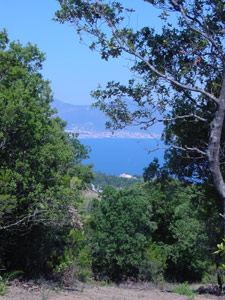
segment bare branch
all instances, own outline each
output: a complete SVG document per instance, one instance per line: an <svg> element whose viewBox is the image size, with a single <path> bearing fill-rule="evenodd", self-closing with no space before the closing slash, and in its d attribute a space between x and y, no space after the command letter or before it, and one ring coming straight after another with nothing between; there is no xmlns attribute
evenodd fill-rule
<svg viewBox="0 0 225 300"><path fill-rule="evenodd" d="M156 151L161 150L168 150L172 148L184 151L187 153L190 152L196 152L202 155L199 157L194 157L197 159L201 159L206 157L208 155L205 152L196 147L189 147L185 146L183 147L177 146L173 144L168 144L168 146L157 146L151 149L151 148L145 146L144 148L147 152L149 154ZM191 158L187 156L186 156L185 158ZM191 159L193 159L192 157Z"/></svg>
<svg viewBox="0 0 225 300"><path fill-rule="evenodd" d="M160 122L169 121L167 122L174 121L180 119L194 118L200 121L207 122L208 120L199 116L194 114L189 114L191 115L185 115L179 116L172 118L163 118L162 120L158 120L158 122Z"/></svg>
<svg viewBox="0 0 225 300"><path fill-rule="evenodd" d="M158 146L152 149L146 148L148 154L149 154L156 151L161 150L167 150L171 147L160 147Z"/></svg>
<svg viewBox="0 0 225 300"><path fill-rule="evenodd" d="M1 141L0 144L0 149L4 149L4 147L6 143L6 141Z"/></svg>
<svg viewBox="0 0 225 300"><path fill-rule="evenodd" d="M26 222L30 222L38 215L46 212L46 210L42 210L38 211L36 209L33 213L33 214L23 217L23 218L16 222L5 226L0 226L0 230L6 230L10 228L15 227L19 225L24 224ZM38 221L39 221L44 219L38 219Z"/></svg>
<svg viewBox="0 0 225 300"><path fill-rule="evenodd" d="M172 118L165 118L159 119L155 117L152 118L146 121L142 120L134 120L135 124L132 125L137 126L143 125L145 124L147 126L152 126L157 123L168 122L170 122L178 120L185 120L191 118L195 118L197 120L204 122L208 122L208 120L199 116L194 114L189 114L191 115L185 115L179 116ZM189 122L193 122L195 121L191 121Z"/></svg>
<svg viewBox="0 0 225 300"><path fill-rule="evenodd" d="M196 152L202 155L202 157L207 157L207 153L203 151L196 147L191 147L183 146L185 147L179 146L174 145L172 144L168 144L175 149L181 150L187 152L187 151L190 152L188 151L192 152Z"/></svg>

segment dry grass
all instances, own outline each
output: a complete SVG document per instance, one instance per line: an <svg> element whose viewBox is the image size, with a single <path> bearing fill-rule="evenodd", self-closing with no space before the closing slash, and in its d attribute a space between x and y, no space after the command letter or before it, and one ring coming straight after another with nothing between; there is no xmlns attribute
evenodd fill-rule
<svg viewBox="0 0 225 300"><path fill-rule="evenodd" d="M8 293L0 298L0 300L63 300L136 300L142 299L143 300L211 300L220 300L225 299L225 296L199 295L190 296L173 293L169 291L156 289L151 284L147 284L112 286L104 286L93 284L89 284L85 286L82 284L77 284L75 287L62 289L49 283L43 282L38 284L33 282L23 283L16 281L9 287Z"/></svg>

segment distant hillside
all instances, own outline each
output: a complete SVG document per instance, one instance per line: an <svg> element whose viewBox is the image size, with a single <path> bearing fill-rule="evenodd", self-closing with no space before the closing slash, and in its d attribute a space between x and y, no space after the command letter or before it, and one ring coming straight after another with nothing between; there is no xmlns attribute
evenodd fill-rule
<svg viewBox="0 0 225 300"><path fill-rule="evenodd" d="M57 109L59 117L60 117L67 122L67 130L73 132L78 132L81 138L98 138L111 137L111 133L110 131L105 129L105 124L107 120L105 114L96 108L86 105L74 105L63 102L55 99L52 105L54 107ZM151 128L151 132L143 131L136 127L129 127L122 131L117 131L112 137L125 138L150 138L159 136L162 131L162 124L158 124Z"/></svg>
<svg viewBox="0 0 225 300"><path fill-rule="evenodd" d="M120 177L113 175L108 175L104 173L100 172L95 172L95 176L93 180L92 181L92 190L99 191L103 189L104 187L109 186L109 185L119 189L128 187L144 180L142 176L135 175L134 177L128 178Z"/></svg>
<svg viewBox="0 0 225 300"><path fill-rule="evenodd" d="M85 105L74 105L66 103L63 102L58 100L54 100L53 105L58 111L58 115L64 120L67 121L68 126L66 127L70 128L74 125L86 129L94 129L97 131L103 131L105 130L105 126L106 118L103 112L95 108L91 108L91 106Z"/></svg>

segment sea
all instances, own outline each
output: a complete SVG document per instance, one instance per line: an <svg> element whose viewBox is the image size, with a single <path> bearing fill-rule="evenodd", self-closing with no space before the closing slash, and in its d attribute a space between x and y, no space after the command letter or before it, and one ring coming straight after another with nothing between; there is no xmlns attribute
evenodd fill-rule
<svg viewBox="0 0 225 300"><path fill-rule="evenodd" d="M114 175L118 176L121 174L126 173L132 175L143 175L143 169L150 164L156 156L159 160L160 164L163 164L164 158L164 150L162 149L152 152L148 151L154 149L157 147L163 147L163 143L153 139L122 138L86 138L84 139L80 139L80 142L91 147L91 151L89 154L90 158L85 160L83 164L94 164L93 170L102 172L109 175Z"/></svg>

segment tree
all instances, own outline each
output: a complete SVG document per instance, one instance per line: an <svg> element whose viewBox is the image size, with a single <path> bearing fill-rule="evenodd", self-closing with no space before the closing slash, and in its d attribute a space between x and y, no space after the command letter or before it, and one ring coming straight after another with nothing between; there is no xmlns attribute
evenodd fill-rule
<svg viewBox="0 0 225 300"><path fill-rule="evenodd" d="M117 190L112 187L105 187L100 199L95 199L91 202L89 223L90 227L89 237L92 259L92 266L95 277L100 279L107 278L116 281L132 276L156 282L164 277L173 281L200 280L206 271L210 260L207 250L209 244L206 233L205 223L202 217L202 209L200 205L203 195L195 185L186 185L173 178L169 178L162 184L156 180L138 183L129 188L122 190Z"/></svg>
<svg viewBox="0 0 225 300"><path fill-rule="evenodd" d="M85 183L92 179L92 172L90 166L82 166L81 162L87 155L87 149L81 145L76 136L71 136L64 131L66 123L57 117L53 117L55 110L51 109L50 104L53 99L51 90L48 81L44 80L40 72L44 59L44 55L37 47L30 44L23 46L18 42L9 42L6 30L2 30L0 34L0 157L1 164L0 169L0 237L1 241L0 250L0 267L22 269L28 272L43 271L57 235L64 235L71 227L79 228L80 222L77 211L79 204L82 200L81 190Z"/></svg>
<svg viewBox="0 0 225 300"><path fill-rule="evenodd" d="M141 176L135 176L131 178L128 178L118 177L114 175L106 175L105 173L97 172L95 174L94 180L93 178L92 182L96 188L97 187L98 190L102 190L105 187L110 185L118 189L125 188L130 186L134 184L143 180Z"/></svg>
<svg viewBox="0 0 225 300"><path fill-rule="evenodd" d="M138 276L140 267L143 263L145 250L151 239L151 233L155 230L156 226L151 220L152 213L150 204L145 194L140 190L132 188L118 191L112 187L109 186L104 189L100 200L94 199L91 207L90 228L91 226L90 243L92 250L92 265L93 271L96 277L103 278L106 276L110 279L116 281L121 281L122 277Z"/></svg>
<svg viewBox="0 0 225 300"><path fill-rule="evenodd" d="M160 167L159 163L158 158L154 158L153 162L150 163L148 167L143 169L144 173L143 174L143 178L145 182L148 181L152 180L153 179L157 176L157 178L160 172Z"/></svg>
<svg viewBox="0 0 225 300"><path fill-rule="evenodd" d="M160 177L153 180L140 184L139 189L146 192L152 208L152 216L151 221L156 223L157 227L151 236L153 242L159 244L166 254L166 266L164 271L164 275L167 279L179 281L183 281L188 280L193 281L197 281L201 280L204 273L207 269L207 265L209 261L209 254L207 250L209 247L209 241L207 236L206 223L204 219L202 204L204 197L204 193L197 187L193 184L187 185L173 178L168 178L161 181Z"/></svg>
<svg viewBox="0 0 225 300"><path fill-rule="evenodd" d="M210 170L215 188L220 197L223 208L223 218L225 218L225 187L222 164L224 159L222 134L224 125L225 105L225 51L224 46L225 34L225 27L224 2L219 0L193 0L189 1L169 0L144 0L160 10L160 18L165 22L160 31L156 32L153 28L145 27L138 31L134 31L131 27L123 25L130 23L125 19L133 11L126 8L119 2L102 0L58 0L62 9L56 12L56 20L62 23L69 22L74 26L81 37L83 33L87 33L91 38L90 48L98 50L101 54L101 58L107 60L111 57L116 58L126 53L133 64L131 68L132 77L126 86L114 81L108 83L105 90L101 89L96 90L93 95L97 101L95 105L105 112L112 120L106 125L114 130L131 124L140 125L145 129L159 121L170 124L170 134L166 136L166 141L169 148L178 150L177 153L185 153L186 157L193 159L196 171L199 159L203 161L201 167ZM194 134L193 139L182 139L179 134L182 133L182 126L189 129L189 133L197 131L198 135ZM130 109L127 99L133 100L138 109ZM177 132L171 126L179 123L181 127ZM154 114L155 109L161 113L161 119ZM204 137L199 134L203 128Z"/></svg>

